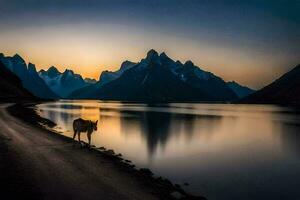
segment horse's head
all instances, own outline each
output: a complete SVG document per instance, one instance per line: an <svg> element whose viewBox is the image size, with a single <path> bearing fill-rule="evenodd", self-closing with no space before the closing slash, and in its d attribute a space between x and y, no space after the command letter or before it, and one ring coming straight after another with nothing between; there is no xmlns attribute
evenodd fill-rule
<svg viewBox="0 0 300 200"><path fill-rule="evenodd" d="M96 122L92 122L92 126L94 131L97 131L97 127L98 119Z"/></svg>

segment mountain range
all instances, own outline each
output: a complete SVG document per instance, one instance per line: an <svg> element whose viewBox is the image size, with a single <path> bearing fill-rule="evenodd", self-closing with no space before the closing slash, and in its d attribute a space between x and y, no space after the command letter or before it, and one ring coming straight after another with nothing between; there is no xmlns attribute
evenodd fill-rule
<svg viewBox="0 0 300 200"><path fill-rule="evenodd" d="M212 101L217 102L232 101L238 99L237 91L233 91L223 79L210 72L205 71L196 66L190 61L188 61L183 64L179 61L175 61L170 58L164 53L159 54L154 50L150 50L145 58L137 63L126 61L122 64L119 70L115 72L110 72L106 71L101 74L99 82L92 86L86 87L75 91L68 97L72 98L95 99L134 101L157 101L161 102L170 101Z"/></svg>
<svg viewBox="0 0 300 200"><path fill-rule="evenodd" d="M72 92L76 90L96 83L96 80L92 79L83 79L81 75L77 74L76 74L71 70L66 69L63 73L60 72L53 66L46 70L48 71L42 70L39 71L39 75L45 82L50 89L58 95L63 98L65 98L69 96Z"/></svg>
<svg viewBox="0 0 300 200"><path fill-rule="evenodd" d="M11 57L0 53L0 100L36 99L40 98L47 99L69 98L74 99L95 99L112 100L131 101L154 102L194 101L217 102L236 102L245 103L300 104L300 65L298 65L269 85L258 91L255 91L239 84L234 81L226 82L221 78L214 74L203 70L189 61L183 63L171 59L164 53L159 54L154 50L150 50L145 58L136 63L129 61L123 62L119 70L113 72L109 71L103 71L100 76L98 81L89 78L83 79L81 75L75 73L71 70L66 69L64 72L60 72L53 66L46 70L41 70L37 72L35 65L31 63L27 65L22 57L17 54Z"/></svg>
<svg viewBox="0 0 300 200"><path fill-rule="evenodd" d="M75 73L71 70L66 69L64 72L60 72L57 68L53 66L46 70L37 71L34 64L30 63L27 66L24 60L17 54L12 57L6 57L0 53L0 59L8 69L19 77L23 86L34 95L41 98L54 99L62 98L79 99L93 99L114 100L155 102L184 101L231 102L250 94L254 91L246 87L242 86L235 82L226 82L221 78L210 72L205 71L195 65L190 61L185 62L184 64L179 61L175 61L170 58L164 53L159 54L154 50L150 50L145 58L137 63L125 60L117 71L103 71L100 76L98 81L89 78L83 79L81 75Z"/></svg>
<svg viewBox="0 0 300 200"><path fill-rule="evenodd" d="M290 71L286 73L276 80L270 84L258 91L241 100L240 102L244 103L269 104L277 104L300 105L300 64L299 64Z"/></svg>

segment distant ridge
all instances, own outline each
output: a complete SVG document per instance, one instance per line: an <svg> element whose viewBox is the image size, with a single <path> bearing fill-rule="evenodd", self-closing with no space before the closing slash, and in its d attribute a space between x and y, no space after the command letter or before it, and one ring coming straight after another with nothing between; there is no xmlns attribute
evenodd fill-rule
<svg viewBox="0 0 300 200"><path fill-rule="evenodd" d="M281 76L281 77L265 87L249 96L241 100L242 103L250 103L273 104L283 104L300 105L300 64L299 64L290 71Z"/></svg>
<svg viewBox="0 0 300 200"><path fill-rule="evenodd" d="M39 70L39 75L45 82L51 90L61 97L64 98L69 96L69 94L76 90L96 83L97 81L93 79L83 79L81 75L77 74L76 74L71 70L67 69L62 73L58 71L56 67L52 66L47 71L43 70Z"/></svg>
<svg viewBox="0 0 300 200"><path fill-rule="evenodd" d="M104 85L118 78L127 70L134 66L136 63L129 61L124 61L121 65L120 69L114 72L105 70L105 71L102 72L99 78L99 81L94 84L89 85L80 89L76 90L69 95L68 97L72 99L75 98L75 99L78 98L80 99L85 98L91 98L89 97L94 95L92 93Z"/></svg>
<svg viewBox="0 0 300 200"><path fill-rule="evenodd" d="M121 65L120 69L114 72L108 71L107 70L102 72L99 78L99 82L102 86L103 85L112 81L118 78L127 70L134 66L136 63L129 61L124 61Z"/></svg>
<svg viewBox="0 0 300 200"><path fill-rule="evenodd" d="M183 64L179 61L174 61L164 53L159 54L154 50L150 50L147 54L147 56L138 63L133 63L129 61L126 61L117 72L102 72L100 80L95 86L86 87L75 91L68 97L73 98L96 99L115 100L130 101L153 102L193 101L212 101L217 102L232 101L238 98L236 94L231 90L223 79L209 72L202 70L189 61ZM102 77L110 75L110 80L105 79ZM126 63L126 70L122 70L123 68Z"/></svg>

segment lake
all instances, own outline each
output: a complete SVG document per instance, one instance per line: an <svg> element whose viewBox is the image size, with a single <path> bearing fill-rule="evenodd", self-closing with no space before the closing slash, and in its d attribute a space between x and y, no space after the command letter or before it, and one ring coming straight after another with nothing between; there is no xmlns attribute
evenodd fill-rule
<svg viewBox="0 0 300 200"><path fill-rule="evenodd" d="M123 154L124 158L131 160L138 167L145 167L150 169L158 176L163 176L180 185L188 192L205 196L209 199L292 199L300 199L300 109L268 105L199 104L193 103L147 104L95 101L97 100L77 100L73 101L64 100L37 105L40 115L51 120L58 124L55 129L72 138L72 123L75 118L81 117L85 119L99 120L98 129L92 136L92 144L98 147L102 146ZM82 134L82 138L86 141L86 134ZM190 184L185 187L184 183Z"/></svg>

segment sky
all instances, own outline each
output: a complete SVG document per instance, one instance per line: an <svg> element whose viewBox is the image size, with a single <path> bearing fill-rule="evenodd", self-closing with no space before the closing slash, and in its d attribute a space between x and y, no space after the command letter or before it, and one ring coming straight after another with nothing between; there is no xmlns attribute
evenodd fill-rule
<svg viewBox="0 0 300 200"><path fill-rule="evenodd" d="M154 49L160 52L164 52L173 59L182 61L191 60L202 69L212 72L227 81L233 80L256 89L261 88L292 68L300 62L300 0L217 0L96 0L0 0L0 52L10 56L18 53L28 62L34 63L38 69L46 69L54 65L61 71L67 68L83 75L83 77L99 78L100 73L104 70L117 70L123 61L128 60L137 62L146 56L147 51Z"/></svg>

